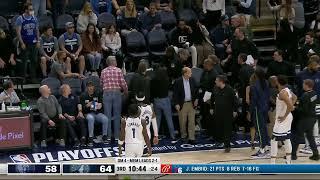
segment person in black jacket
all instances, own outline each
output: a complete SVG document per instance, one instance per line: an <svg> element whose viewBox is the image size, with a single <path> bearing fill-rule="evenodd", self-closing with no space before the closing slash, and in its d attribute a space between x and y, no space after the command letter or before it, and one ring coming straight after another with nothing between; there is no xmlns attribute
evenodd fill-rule
<svg viewBox="0 0 320 180"><path fill-rule="evenodd" d="M150 82L150 88L151 102L153 102L155 114L156 114L157 124L158 129L160 130L162 116L164 116L167 123L167 125L169 132L171 140L171 143L175 143L176 141L173 122L172 119L172 110L171 101L169 97L169 88L171 84L167 71L165 67L158 67L160 68L155 68L155 71Z"/></svg>
<svg viewBox="0 0 320 180"><path fill-rule="evenodd" d="M175 81L173 91L173 101L176 109L179 115L179 121L180 127L181 137L185 142L188 135L190 145L191 144L195 144L195 107L197 107L198 103L198 89L197 91L195 80L191 77L192 73L190 68L186 67L182 69L182 77L179 78ZM186 127L186 126L188 122L188 127Z"/></svg>
<svg viewBox="0 0 320 180"><path fill-rule="evenodd" d="M129 87L129 93L130 91L129 97L131 101L131 102L135 102L135 98L138 93L140 92L144 92L145 96L145 100L144 102L148 104L150 103L150 78L146 76L147 64L143 61L141 61L138 66L138 71L134 76L131 81Z"/></svg>
<svg viewBox="0 0 320 180"><path fill-rule="evenodd" d="M267 74L267 78L271 76L275 76L282 75L289 77L293 77L295 76L295 72L293 66L289 63L286 61L284 61L283 56L284 55L282 50L276 50L273 55L273 57L274 61L270 62L268 66Z"/></svg>
<svg viewBox="0 0 320 180"><path fill-rule="evenodd" d="M0 27L0 50L1 48L0 55L0 76L6 76L8 75L13 76L15 73L16 66L16 62L14 54L14 48L11 37L2 29Z"/></svg>
<svg viewBox="0 0 320 180"><path fill-rule="evenodd" d="M313 160L319 160L319 155L313 134L313 128L316 121L317 120L315 111L315 107L318 101L317 93L313 90L314 85L314 81L310 79L306 79L303 83L303 88L305 92L302 96L298 106L298 111L300 114L301 119L298 123L297 127L297 131L293 138L292 143L292 160L296 160L297 159L297 155L296 154L299 144L300 141L304 139L304 132L306 135L306 137L309 143L313 153L313 155L308 159Z"/></svg>
<svg viewBox="0 0 320 180"><path fill-rule="evenodd" d="M172 31L171 38L171 42L174 47L176 52L178 52L179 48L184 48L189 50L191 54L192 58L192 65L193 67L197 65L197 52L196 48L193 43L194 43L194 34L192 29L190 26L186 25L186 23L184 19L180 19L176 28Z"/></svg>
<svg viewBox="0 0 320 180"><path fill-rule="evenodd" d="M212 60L213 59L206 59L204 62L204 70L200 79L200 85L199 94L200 94L199 98L200 102L200 113L202 117L201 122L203 129L207 129L212 126L211 122L212 117L210 115L209 117L210 107L210 101L204 102L203 103L203 99L205 92L211 92L211 94L214 87L214 82L218 74L216 70L214 68L214 64ZM209 135L209 131L208 130L207 135Z"/></svg>
<svg viewBox="0 0 320 180"><path fill-rule="evenodd" d="M65 84L63 84L60 88L61 93L61 97L59 99L59 103L61 106L63 115L66 119L66 127L70 136L72 141L74 141L74 147L79 147L81 142L81 146L85 146L87 130L86 129L85 118L82 112L82 106L81 106L79 98L72 95L71 94L71 89L69 85ZM80 129L80 142L76 132L76 128Z"/></svg>
<svg viewBox="0 0 320 180"><path fill-rule="evenodd" d="M212 131L214 134L213 138L220 143L224 143L225 153L229 153L231 149L231 144L230 144L232 132L233 120L236 115L237 105L237 100L235 92L231 86L227 84L227 77L223 75L219 75L216 79L215 84L216 82L216 87L214 88L213 93L211 97L211 103L212 107L211 112L214 116L214 124L212 127Z"/></svg>
<svg viewBox="0 0 320 180"><path fill-rule="evenodd" d="M241 53L246 53L244 54L250 55L255 59L255 65L258 59L258 50L256 46L253 42L249 40L245 37L245 33L243 28L236 28L235 33L235 39L231 41L232 57L231 69L232 73L232 78L231 82L232 84L236 82L237 81L238 73L239 75L240 66L237 62L238 55Z"/></svg>
<svg viewBox="0 0 320 180"><path fill-rule="evenodd" d="M241 67L240 69L238 79L239 77L239 91L238 89L239 96L242 101L242 113L241 113L237 123L238 123L238 125L243 127L243 126L247 128L246 130L249 130L250 127L248 126L247 119L247 113L246 113L249 109L249 108L245 100L246 96L246 89L249 84L250 78L254 72L254 68L248 64L246 63L247 59L247 54L241 53L240 53L238 57L238 65L239 63Z"/></svg>

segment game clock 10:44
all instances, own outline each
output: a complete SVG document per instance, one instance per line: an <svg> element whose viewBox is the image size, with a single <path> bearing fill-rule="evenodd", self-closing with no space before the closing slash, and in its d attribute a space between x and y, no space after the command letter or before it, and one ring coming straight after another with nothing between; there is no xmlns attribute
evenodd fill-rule
<svg viewBox="0 0 320 180"><path fill-rule="evenodd" d="M120 164L116 164L116 174L160 174L160 165L158 164L128 164L122 163Z"/></svg>

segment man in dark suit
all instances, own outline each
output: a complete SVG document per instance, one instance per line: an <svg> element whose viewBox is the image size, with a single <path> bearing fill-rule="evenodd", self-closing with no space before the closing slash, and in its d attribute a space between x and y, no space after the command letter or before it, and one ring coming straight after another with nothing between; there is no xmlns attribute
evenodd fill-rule
<svg viewBox="0 0 320 180"><path fill-rule="evenodd" d="M180 126L181 138L185 141L188 135L189 143L191 144L195 144L195 108L198 104L198 97L196 84L194 79L191 77L192 73L190 68L186 67L185 66L182 70L182 77L179 78L175 81L173 93L173 99L175 107L179 115L179 122ZM188 127L186 127L187 123L188 121ZM186 129L188 129L188 134L186 130Z"/></svg>

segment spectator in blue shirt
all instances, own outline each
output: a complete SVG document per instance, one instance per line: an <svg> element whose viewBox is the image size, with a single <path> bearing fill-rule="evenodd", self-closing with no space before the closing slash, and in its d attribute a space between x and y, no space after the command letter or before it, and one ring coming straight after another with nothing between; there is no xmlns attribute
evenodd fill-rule
<svg viewBox="0 0 320 180"><path fill-rule="evenodd" d="M23 61L23 67L24 65L23 74L25 78L27 74L27 60L30 60L30 64L34 65L36 65L31 68L30 67L30 72L31 82L33 83L37 83L36 76L38 66L38 52L40 45L40 36L38 22L37 18L33 15L33 8L31 3L26 3L24 6L24 13L20 16L17 19L15 23L16 23L16 29L17 37L19 41L19 47L21 48L21 52L20 56Z"/></svg>
<svg viewBox="0 0 320 180"><path fill-rule="evenodd" d="M158 28L160 29L162 27L161 22L161 18L159 14L157 13L156 4L154 3L150 3L149 8L149 12L143 16L141 20L142 24L142 31L145 36L148 32Z"/></svg>
<svg viewBox="0 0 320 180"><path fill-rule="evenodd" d="M100 14L100 4L100 0L90 0L91 5L95 14L97 15ZM106 12L111 14L112 12L112 0L104 0L104 2L102 2L104 6L103 5L104 11L102 12L101 13Z"/></svg>
<svg viewBox="0 0 320 180"><path fill-rule="evenodd" d="M307 68L297 74L296 80L297 88L297 93L299 97L302 95L303 91L302 84L303 86L303 81L307 79L311 79L315 82L314 89L319 97L320 93L320 73L319 69L320 65L320 59L318 55L314 55L312 56L311 56L308 62Z"/></svg>

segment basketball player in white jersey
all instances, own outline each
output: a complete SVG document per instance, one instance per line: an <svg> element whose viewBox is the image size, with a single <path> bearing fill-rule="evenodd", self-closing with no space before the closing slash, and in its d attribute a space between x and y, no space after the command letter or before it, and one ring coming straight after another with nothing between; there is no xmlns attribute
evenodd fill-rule
<svg viewBox="0 0 320 180"><path fill-rule="evenodd" d="M279 91L279 93L276 100L276 116L275 123L273 129L273 133L271 141L271 163L275 165L278 148L278 141L283 141L284 143L285 150L286 154L286 163L290 165L291 161L292 145L290 140L291 130L291 126L293 118L292 113L291 113L294 109L294 105L297 99L296 95L292 93L290 89L288 88L287 87L287 81L286 77L282 76L278 76L277 84Z"/></svg>
<svg viewBox="0 0 320 180"><path fill-rule="evenodd" d="M119 146L119 156L121 156L122 152L122 146L124 142L125 144L125 156L128 157L142 157L144 148L144 144L146 143L148 151L148 156L151 156L152 152L150 141L148 135L146 126L146 122L145 120L140 118L140 114L141 112L137 104L131 104L128 109L128 113L129 117L127 118L123 118L121 121L121 132L120 137L118 142Z"/></svg>
<svg viewBox="0 0 320 180"><path fill-rule="evenodd" d="M136 96L136 100L139 107L141 111L141 113L140 115L141 119L145 119L146 120L147 132L150 140L151 138L151 130L150 132L151 125L152 123L152 126L154 134L153 143L154 145L158 144L159 141L158 136L158 131L156 117L152 106L144 103L145 97L144 93L143 92L139 92Z"/></svg>

